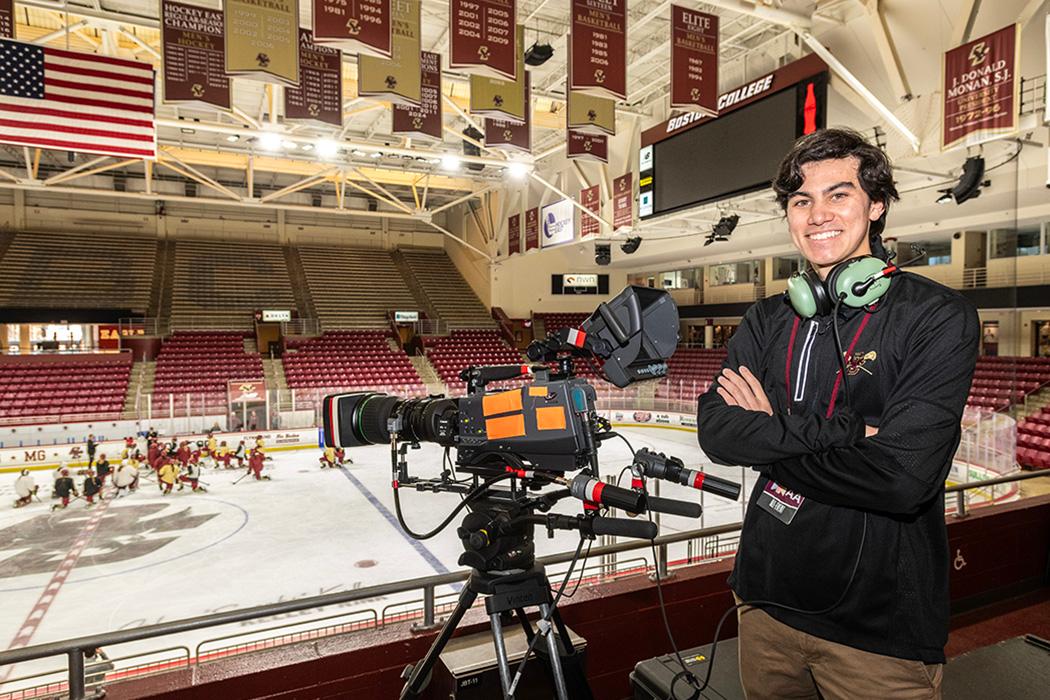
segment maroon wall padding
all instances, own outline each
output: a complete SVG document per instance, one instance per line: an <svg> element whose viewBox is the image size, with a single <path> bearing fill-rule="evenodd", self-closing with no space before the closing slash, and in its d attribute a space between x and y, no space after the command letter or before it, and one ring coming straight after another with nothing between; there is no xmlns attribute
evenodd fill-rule
<svg viewBox="0 0 1050 700"><path fill-rule="evenodd" d="M282 647L204 664L194 669L107 685L110 700L161 697L188 700L211 698L396 698L403 684L399 672L422 657L435 634L414 635L406 622L374 630ZM948 528L953 561L960 554L965 565L952 570L952 599L955 606L993 599L1046 584L1050 537L1050 495L977 510L965 519L949 519ZM630 697L628 675L638 661L671 651L661 619L656 587L642 575L579 590L574 598L559 605L567 624L588 641L588 673L596 699ZM711 642L718 619L733 602L725 582L732 564L731 560L679 569L663 586L668 616L679 650ZM477 608L467 616L462 634L488 629L483 609ZM736 636L735 618L731 615L722 631L722 639Z"/></svg>
<svg viewBox="0 0 1050 700"><path fill-rule="evenodd" d="M151 336L144 336L140 337L126 337L121 339L122 348L131 350L135 361L151 361L156 359L161 349L162 341L161 337Z"/></svg>

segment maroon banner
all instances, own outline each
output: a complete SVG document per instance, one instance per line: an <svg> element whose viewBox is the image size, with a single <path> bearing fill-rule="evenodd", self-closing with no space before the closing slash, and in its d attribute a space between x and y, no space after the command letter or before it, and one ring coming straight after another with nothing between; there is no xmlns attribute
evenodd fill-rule
<svg viewBox="0 0 1050 700"><path fill-rule="evenodd" d="M567 157L573 159L590 160L604 163L608 163L608 137L604 135L588 134L572 130L567 130Z"/></svg>
<svg viewBox="0 0 1050 700"><path fill-rule="evenodd" d="M631 226L633 222L633 173L630 172L613 180L613 225L614 231L625 226Z"/></svg>
<svg viewBox="0 0 1050 700"><path fill-rule="evenodd" d="M671 108L689 109L713 116L718 115L718 68L719 20L717 16L696 11L672 4L671 47Z"/></svg>
<svg viewBox="0 0 1050 700"><path fill-rule="evenodd" d="M532 208L525 211L525 251L539 248L539 212L538 208Z"/></svg>
<svg viewBox="0 0 1050 700"><path fill-rule="evenodd" d="M521 214L514 214L508 218L508 256L519 253L521 249Z"/></svg>
<svg viewBox="0 0 1050 700"><path fill-rule="evenodd" d="M342 126L342 92L341 51L314 43L312 32L300 27L299 38L300 88L285 88L285 115L286 119L306 120Z"/></svg>
<svg viewBox="0 0 1050 700"><path fill-rule="evenodd" d="M1013 24L997 31L946 52L943 65L943 100L942 151L964 143L970 145L1016 131L1019 108L1019 47L1017 25Z"/></svg>
<svg viewBox="0 0 1050 700"><path fill-rule="evenodd" d="M402 133L441 140L443 136L443 118L441 94L441 54L422 51L420 55L421 85L421 102L419 107L394 103L392 118L392 133Z"/></svg>
<svg viewBox="0 0 1050 700"><path fill-rule="evenodd" d="M527 153L531 152L531 74L526 71L525 76L525 121L521 124L497 119L485 118L485 146L497 149Z"/></svg>
<svg viewBox="0 0 1050 700"><path fill-rule="evenodd" d="M465 69L472 73L516 81L518 58L515 48L516 0L451 0L449 15L450 55L450 67L454 69Z"/></svg>
<svg viewBox="0 0 1050 700"><path fill-rule="evenodd" d="M353 53L363 53L382 58L391 58L391 23L390 0L313 0L314 39L317 44L331 44Z"/></svg>
<svg viewBox="0 0 1050 700"><path fill-rule="evenodd" d="M600 216L601 210L600 185L594 185L594 186L582 189L580 193L580 203L583 207ZM580 212L580 237L582 239L600 234L601 224L600 220L585 213Z"/></svg>
<svg viewBox="0 0 1050 700"><path fill-rule="evenodd" d="M572 9L570 47L569 84L570 89L606 97L626 99L626 31L627 27L626 0L572 0Z"/></svg>
<svg viewBox="0 0 1050 700"><path fill-rule="evenodd" d="M0 38L14 38L13 4L14 0L0 0Z"/></svg>
<svg viewBox="0 0 1050 700"><path fill-rule="evenodd" d="M161 9L162 34L163 94L165 102L196 102L228 109L231 105L231 92L229 79L225 72L224 15L221 11L164 0Z"/></svg>

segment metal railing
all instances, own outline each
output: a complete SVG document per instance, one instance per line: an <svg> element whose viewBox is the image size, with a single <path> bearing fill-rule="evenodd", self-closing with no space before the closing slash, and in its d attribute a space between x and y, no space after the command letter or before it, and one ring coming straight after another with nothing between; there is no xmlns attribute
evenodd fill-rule
<svg viewBox="0 0 1050 700"><path fill-rule="evenodd" d="M289 601L218 613L151 625L139 628L91 635L0 652L0 667L40 659L63 655L67 657L68 693L69 700L81 700L85 697L85 674L84 651L98 648L221 626L307 610L354 602L412 591L421 591L424 605L422 615L424 622L434 623L437 606L435 592L439 586L460 583L468 579L470 571L457 571ZM738 522L658 536L654 541L633 540L591 548L590 557L596 559L655 546L656 556L653 566L662 576L670 570L668 546L680 542L690 543L690 553L696 541L740 531L742 524ZM967 517L965 494L967 490L1000 484L1050 476L1050 472L1032 472L1014 474L996 479L960 484L946 488L946 501L954 497L957 501L955 518ZM566 552L536 559L537 563L546 566L564 563L573 560L574 552ZM716 543L712 546L701 549L717 556L729 556L733 551ZM190 659L191 663L200 663L198 659Z"/></svg>

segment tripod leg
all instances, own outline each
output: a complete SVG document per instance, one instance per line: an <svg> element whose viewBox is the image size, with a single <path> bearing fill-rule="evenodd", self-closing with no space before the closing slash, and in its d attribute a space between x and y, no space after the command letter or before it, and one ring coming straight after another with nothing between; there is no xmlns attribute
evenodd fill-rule
<svg viewBox="0 0 1050 700"><path fill-rule="evenodd" d="M568 694L560 660L560 653L557 640L553 630L548 627L546 631L546 639L550 660L552 675L554 679L558 700L568 700ZM540 604L539 609L543 618L548 618L550 611L550 606L547 604ZM545 632L541 628L540 633Z"/></svg>
<svg viewBox="0 0 1050 700"><path fill-rule="evenodd" d="M500 619L500 613L497 612L490 615L490 620L493 636L503 694L505 700L513 700L510 690L510 673L509 664L502 631L502 623Z"/></svg>
<svg viewBox="0 0 1050 700"><path fill-rule="evenodd" d="M463 588L457 605L443 626L424 658L412 667L407 681L400 694L401 700L418 696L426 687L430 680L430 674L441 653L465 614L472 606L478 594L468 585Z"/></svg>

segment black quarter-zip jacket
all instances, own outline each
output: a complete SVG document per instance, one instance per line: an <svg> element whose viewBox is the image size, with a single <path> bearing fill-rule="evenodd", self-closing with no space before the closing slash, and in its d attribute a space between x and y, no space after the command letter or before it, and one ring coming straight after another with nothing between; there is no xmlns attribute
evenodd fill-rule
<svg viewBox="0 0 1050 700"><path fill-rule="evenodd" d="M958 292L918 275L899 273L873 311L843 308L839 315L840 338L848 360L849 406L843 391L830 316L801 320L782 296L772 297L751 306L730 342L725 367L747 366L762 383L774 415L727 405L712 386L698 401L698 440L706 455L718 464L751 466L761 474L750 497L730 585L743 601L770 601L807 611L828 609L845 593L841 603L824 615L801 614L770 606L763 610L794 629L870 652L929 663L943 663L949 616L948 579L949 555L943 508L944 483L961 436L961 420L975 365L980 335L977 309ZM789 490L786 500L803 499L789 524L756 504L768 487ZM876 436L865 438L865 424L879 428ZM846 591L855 564L856 576Z"/></svg>

